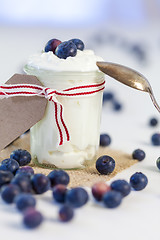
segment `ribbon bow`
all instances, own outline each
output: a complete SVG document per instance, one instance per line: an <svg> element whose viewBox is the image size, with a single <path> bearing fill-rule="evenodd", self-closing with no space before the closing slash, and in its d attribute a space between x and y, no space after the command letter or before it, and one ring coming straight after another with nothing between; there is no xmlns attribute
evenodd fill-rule
<svg viewBox="0 0 160 240"><path fill-rule="evenodd" d="M3 84L5 85L0 85L0 99L5 98L20 96L37 96L44 97L49 101L53 102L54 104L54 113L55 119L59 134L59 145L63 145L64 143L65 142L70 140L70 136L69 131L65 122L63 115L63 105L57 100L57 96L68 97L78 97L82 96L91 95L101 91L104 89L105 81L101 82L103 83L98 84L94 84L78 86L70 88L60 91L61 90L56 90L46 87L36 85L28 84L19 84L11 85Z"/></svg>

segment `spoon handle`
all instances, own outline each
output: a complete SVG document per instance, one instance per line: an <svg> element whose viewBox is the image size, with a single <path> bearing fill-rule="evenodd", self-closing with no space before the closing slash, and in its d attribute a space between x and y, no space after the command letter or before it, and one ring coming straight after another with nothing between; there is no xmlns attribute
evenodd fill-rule
<svg viewBox="0 0 160 240"><path fill-rule="evenodd" d="M160 112L160 107L157 102L154 95L151 87L149 89L148 87L148 92L153 103L156 109Z"/></svg>
<svg viewBox="0 0 160 240"><path fill-rule="evenodd" d="M148 92L153 103L157 110L160 112L160 107L157 102L154 95L150 84L146 78L140 73L132 69L122 65L108 62L98 62L96 63L100 71L101 71L113 78L126 85L135 89L140 90L146 92Z"/></svg>

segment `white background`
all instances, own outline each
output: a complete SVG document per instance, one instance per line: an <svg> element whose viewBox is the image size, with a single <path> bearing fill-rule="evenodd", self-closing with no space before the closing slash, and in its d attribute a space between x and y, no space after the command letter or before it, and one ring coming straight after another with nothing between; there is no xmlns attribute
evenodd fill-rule
<svg viewBox="0 0 160 240"><path fill-rule="evenodd" d="M142 148L146 153L146 157L144 161L137 164L117 175L114 179L124 179L129 180L130 176L137 171L141 171L147 175L149 182L147 188L139 192L132 191L130 195L124 199L122 203L118 208L110 210L95 204L91 196L89 203L82 208L75 211L75 218L70 222L66 224L60 223L57 219L58 206L52 203L51 192L37 197L38 203L37 208L45 215L45 221L37 230L28 230L23 227L21 214L15 209L14 205L9 206L0 199L0 233L5 240L12 239L46 239L69 240L76 239L97 239L104 238L129 240L127 239L159 239L159 229L160 189L159 185L160 179L160 172L157 168L155 163L160 154L160 147L153 146L150 139L153 133L159 132L160 124L154 128L148 127L148 122L151 117L155 116L160 120L159 114L153 105L148 94L134 90L121 84L106 76L106 90L112 90L115 94L116 98L122 103L123 107L122 111L118 112L114 112L109 105L104 105L102 113L101 132L110 134L112 140L111 147L131 154L135 148ZM2 84L16 72L22 74L22 69L29 55L42 50L46 42L50 39L55 37L64 40L76 37L80 38L86 43L86 47L94 49L97 55L101 55L106 61L110 61L126 65L139 71L149 79L156 97L160 105L160 36L159 25L155 21L153 25L149 22L137 25L132 24L129 26L123 22L122 26L106 24L95 24L87 28L64 28L48 26L44 27L40 26L32 27L13 26L1 24L0 29L0 80ZM132 53L130 49L136 42L143 47L147 57L146 61L142 62ZM91 189L87 189L89 193Z"/></svg>

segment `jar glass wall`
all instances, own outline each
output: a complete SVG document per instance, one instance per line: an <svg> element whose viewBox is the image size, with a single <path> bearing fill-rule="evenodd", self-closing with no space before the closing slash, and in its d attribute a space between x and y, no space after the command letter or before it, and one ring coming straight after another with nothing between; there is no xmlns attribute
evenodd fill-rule
<svg viewBox="0 0 160 240"><path fill-rule="evenodd" d="M102 99L103 90L94 94L89 95L69 97L61 96L57 96L57 100L63 105L65 122L69 131L70 137L70 141L60 146L58 144L59 139L56 122L54 116L54 102L48 102L45 116L35 125L31 129L31 151L32 159L37 161L41 164L48 164L54 167L66 169L78 168L82 168L91 164L96 158L96 154L99 146L100 126ZM57 72L49 70L35 69L27 65L23 68L25 72L30 75L35 75L43 85L52 89L63 90L72 87L101 83L104 81L104 74L98 71L84 72Z"/></svg>

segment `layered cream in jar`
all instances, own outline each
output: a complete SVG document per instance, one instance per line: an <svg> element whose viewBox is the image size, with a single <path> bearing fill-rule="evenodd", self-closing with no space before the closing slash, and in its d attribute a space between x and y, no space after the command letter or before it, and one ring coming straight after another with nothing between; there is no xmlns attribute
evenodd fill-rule
<svg viewBox="0 0 160 240"><path fill-rule="evenodd" d="M82 51L77 49L76 55L73 57L68 57L65 59L57 57L52 51L44 52L33 55L29 58L28 62L24 69L25 72L30 75L35 75L45 87L62 92L67 89L72 90L75 94L70 96L56 95L55 101L59 103L63 108L63 119L69 134L69 139L65 141L61 145L59 144L60 138L60 134L55 117L55 105L54 101L48 101L47 107L44 118L31 128L31 153L33 161L35 160L40 164L49 165L53 167L66 169L81 168L91 164L96 158L96 154L99 146L100 124L103 88L98 91L94 91L97 86L103 86L104 82L104 74L97 69L96 62L104 60L100 57L96 56L92 50L84 50ZM83 94L89 90L86 89L92 90L93 85L93 93L89 94Z"/></svg>

